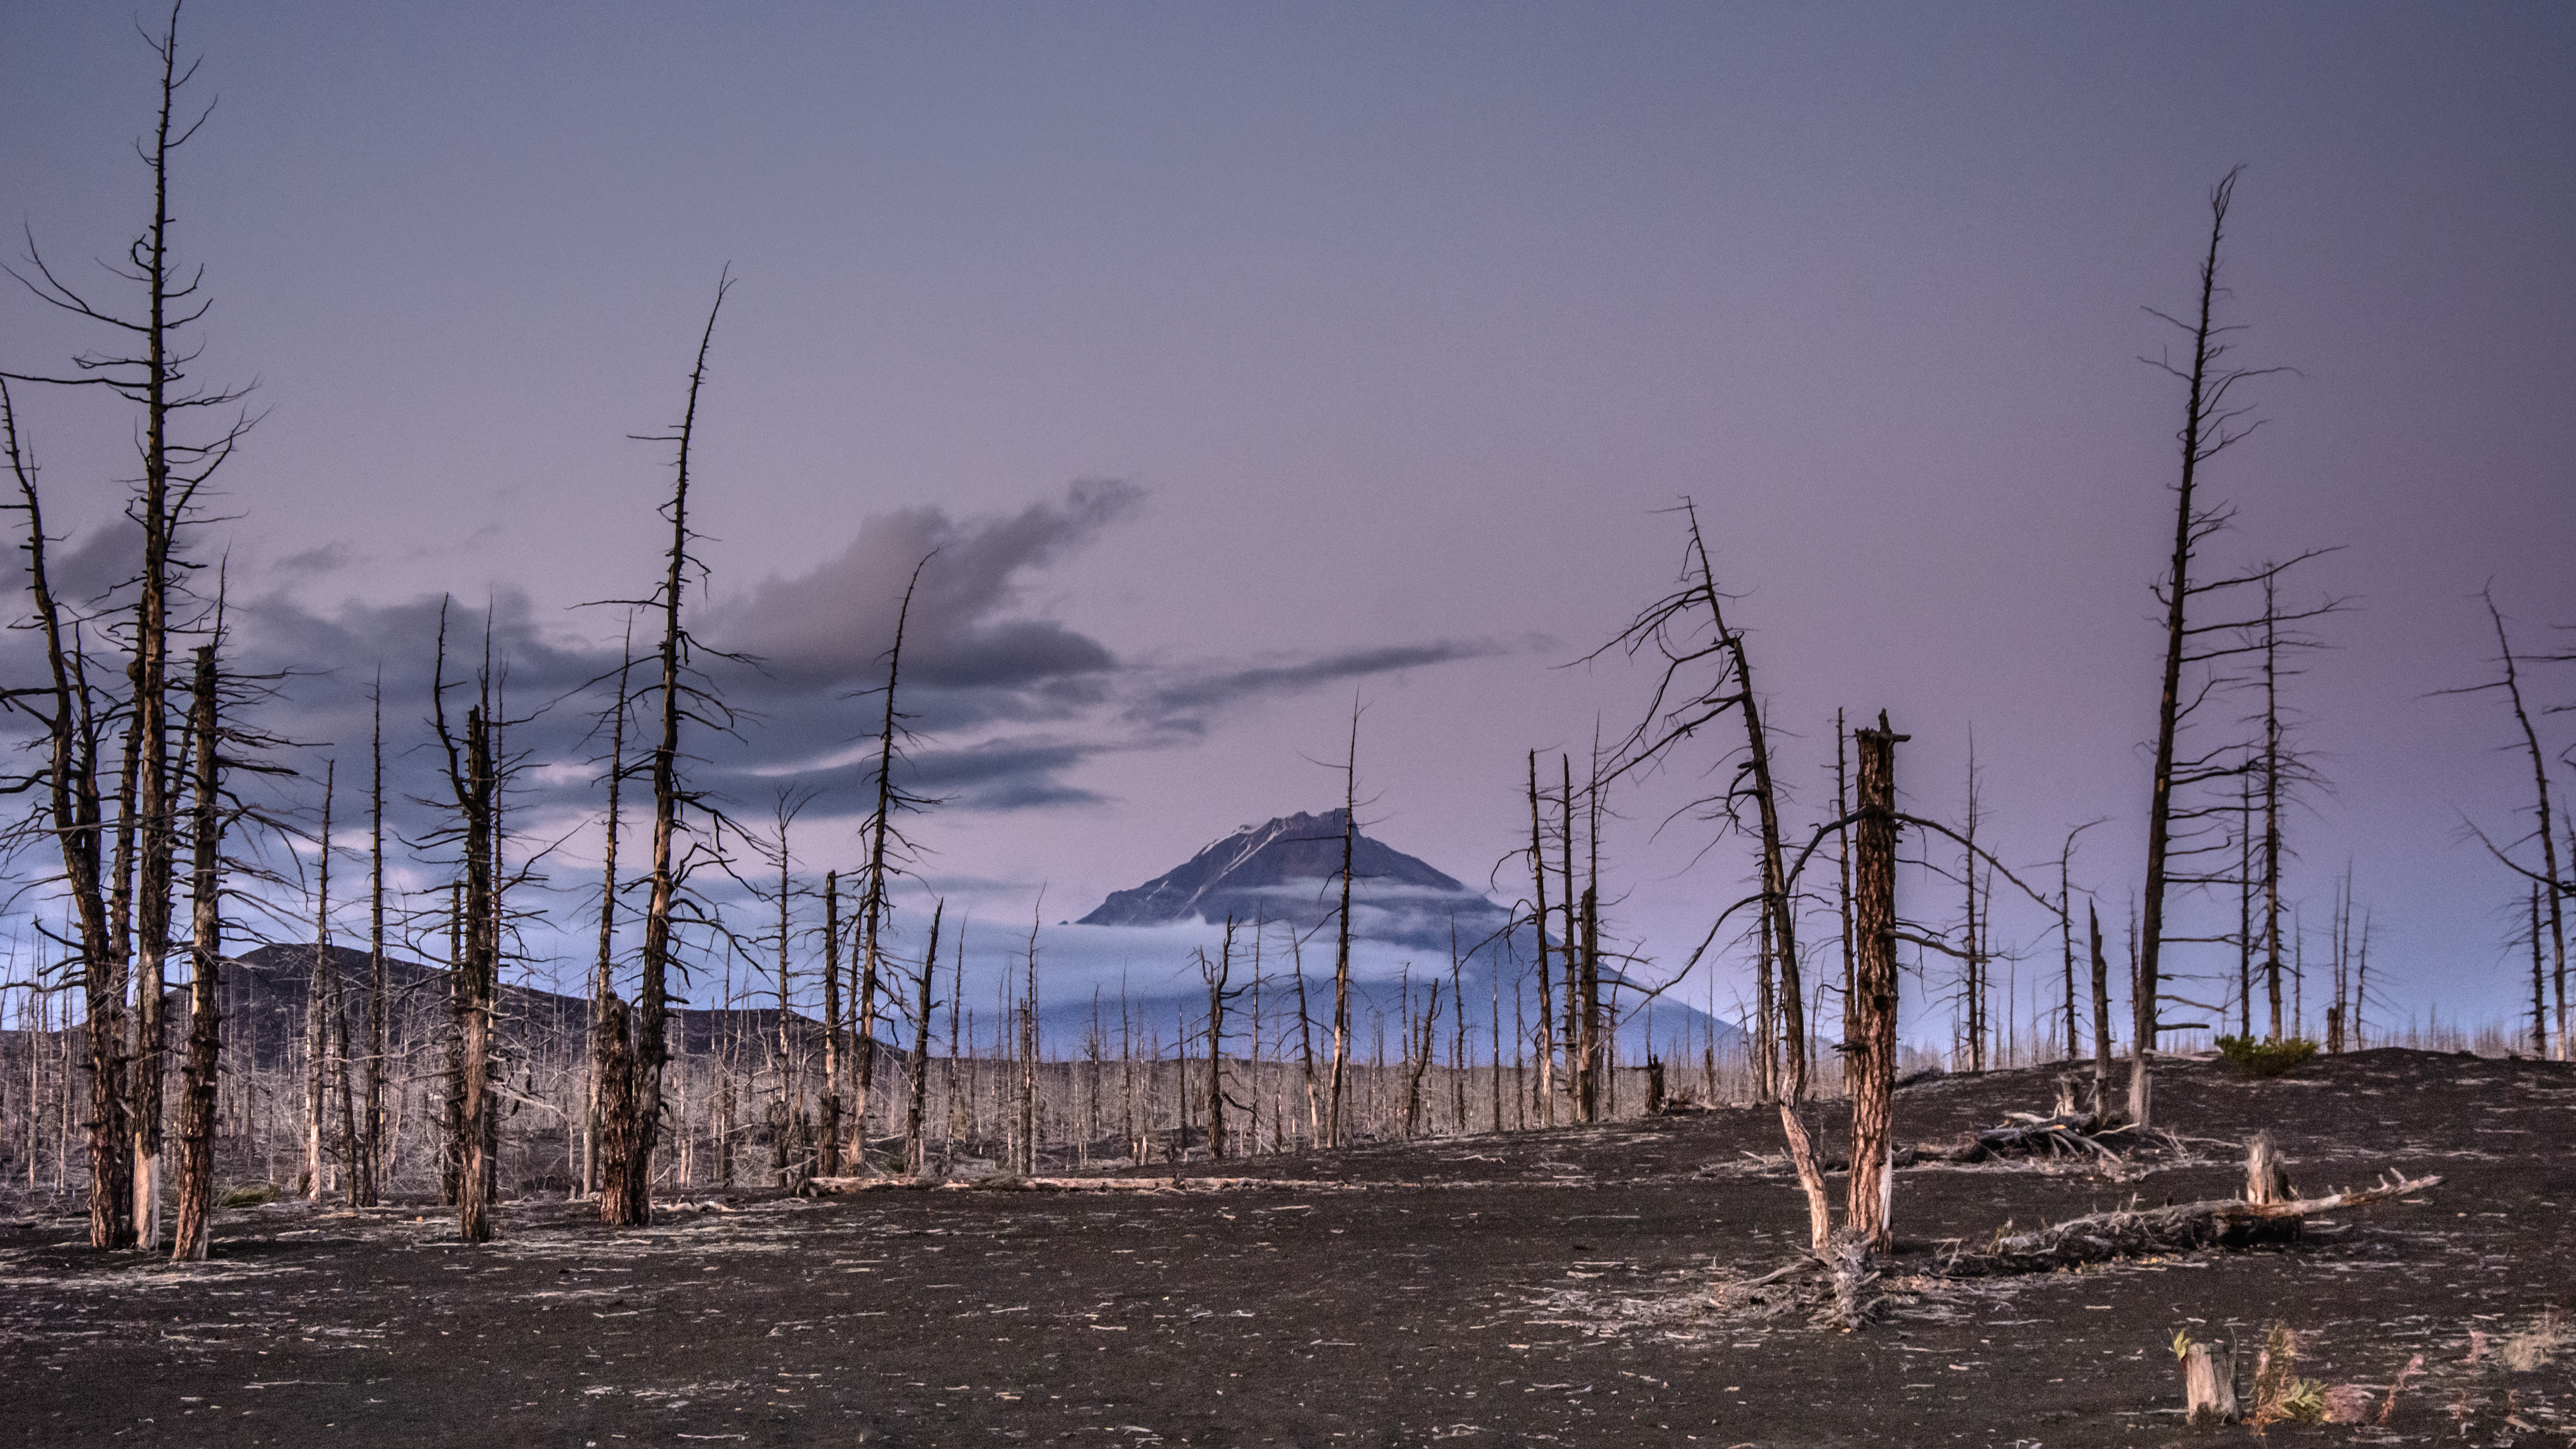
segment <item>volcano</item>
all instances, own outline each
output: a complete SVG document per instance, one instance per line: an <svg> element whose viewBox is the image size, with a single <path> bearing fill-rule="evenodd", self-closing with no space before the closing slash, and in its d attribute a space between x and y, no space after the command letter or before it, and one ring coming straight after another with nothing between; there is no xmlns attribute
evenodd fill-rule
<svg viewBox="0 0 2576 1449"><path fill-rule="evenodd" d="M1203 848L1185 864L1136 888L1114 892L1078 924L1128 926L1266 919L1309 931L1331 922L1339 903L1346 811L1336 809L1319 814L1300 813L1248 826ZM1351 924L1354 937L1446 951L1452 939L1468 951L1506 928L1510 912L1426 862L1361 833L1351 843Z"/></svg>

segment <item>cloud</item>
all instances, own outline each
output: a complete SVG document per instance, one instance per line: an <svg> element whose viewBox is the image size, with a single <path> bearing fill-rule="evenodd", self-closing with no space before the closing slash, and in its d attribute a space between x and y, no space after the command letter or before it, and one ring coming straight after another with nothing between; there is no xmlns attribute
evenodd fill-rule
<svg viewBox="0 0 2576 1449"><path fill-rule="evenodd" d="M802 574L774 575L694 615L697 679L732 715L730 734L699 724L684 733L687 779L713 805L756 818L779 790L807 792L816 816L863 814L873 796L884 674L906 588L920 570L904 637L900 706L913 735L900 758L901 784L951 811L1002 813L1105 804L1080 778L1084 765L1107 754L1181 747L1202 736L1222 712L1347 680L1510 652L1487 641L1435 641L1239 662L1135 662L1045 611L1036 586L1140 506L1140 490L1119 481L1085 481L1010 513L961 518L929 505L869 517L841 552ZM525 765L508 803L514 832L531 848L558 837L573 841L570 858L590 858L609 744L606 724L624 648L614 610L543 611L523 591L316 606L311 575L345 561L345 551L323 549L264 580L231 579L227 662L237 674L274 676L272 698L243 716L288 742L273 757L303 774L238 780L269 808L314 817L322 760L338 761L341 820L360 818L376 692L381 691L389 831L397 840L430 841L448 822L443 764L429 725L443 616L450 725L474 698L486 667L508 754ZM56 587L121 618L137 558L130 525L109 525L54 551ZM0 666L15 683L42 673L39 641L21 629L0 635ZM653 620L639 616L631 696L655 684ZM648 720L630 717L625 744L630 765L647 749ZM442 863L395 864L396 878L438 876ZM6 580L24 598L23 569Z"/></svg>
<svg viewBox="0 0 2576 1449"><path fill-rule="evenodd" d="M1326 657L1245 668L1181 673L1147 692L1129 711L1129 718L1159 729L1197 732L1204 729L1207 716L1223 708L1263 696L1299 693L1339 681L1511 652L1506 647L1487 641L1440 641L1424 644L1389 646L1344 652Z"/></svg>
<svg viewBox="0 0 2576 1449"><path fill-rule="evenodd" d="M1006 517L960 523L933 506L870 517L841 555L800 576L767 578L743 597L712 610L702 632L731 649L752 654L783 684L846 682L876 675L892 645L905 591L920 569L904 644L905 679L912 685L951 690L1023 689L1059 677L1108 671L1116 662L1103 645L1050 620L1017 614L1024 579L1078 550L1135 507L1142 494L1122 481L1085 481L1072 486L1061 501L1041 502Z"/></svg>

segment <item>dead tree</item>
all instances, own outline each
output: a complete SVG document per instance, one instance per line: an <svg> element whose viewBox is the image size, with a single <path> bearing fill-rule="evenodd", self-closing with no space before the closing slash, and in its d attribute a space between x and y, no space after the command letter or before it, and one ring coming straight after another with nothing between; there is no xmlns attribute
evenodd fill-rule
<svg viewBox="0 0 2576 1449"><path fill-rule="evenodd" d="M2093 1083L2094 1109L2097 1115L2107 1110L2107 1097L2112 1069L2112 1038L2108 967L2097 910L2088 899L2092 1008L2095 1048L2095 1067Z"/></svg>
<svg viewBox="0 0 2576 1449"><path fill-rule="evenodd" d="M2500 690L2506 697L2534 773L2534 831L2542 862L2538 873L2520 865L2480 831L2480 842L2503 864L2543 892L2557 1022L2558 1059L2570 1058L2565 932L2563 899L2576 889L2561 872L2555 839L2547 763L2522 696L2518 661L2490 587L2480 592L2498 641L2500 676L2485 683L2436 693L2456 696ZM2571 848L2576 848L2576 835L2571 835Z"/></svg>
<svg viewBox="0 0 2576 1449"><path fill-rule="evenodd" d="M682 722L730 731L734 720L719 698L699 683L692 657L702 649L683 624L684 584L697 562L688 521L691 452L713 330L732 279L721 279L697 351L677 432L646 439L675 445L674 485L662 512L672 530L661 586L650 599L627 601L633 607L654 607L662 614L655 740L649 768L654 800L649 883L641 955L641 975L633 1034L632 1090L606 1094L634 1120L607 1124L603 1102L603 1137L626 1154L602 1163L601 1219L612 1226L643 1226L650 1221L652 1164L664 1118L663 1070L668 1058L668 983L675 917L680 914L694 855L681 847L686 813L703 803L680 779Z"/></svg>
<svg viewBox="0 0 2576 1449"><path fill-rule="evenodd" d="M185 370L196 354L183 331L203 316L202 271L183 276L172 254L171 162L207 117L180 114L180 95L196 68L179 66L175 7L159 35L145 37L160 62L157 120L151 137L137 146L154 188L151 218L111 274L141 291L139 314L117 312L66 284L31 247L28 273L11 273L43 303L105 328L119 340L115 352L80 355L68 375L0 371L0 380L105 389L139 408L142 475L126 511L143 533L130 615L118 626L112 603L99 606L105 634L122 634L126 690L120 709L91 678L82 618L67 619L42 584L38 626L46 636L52 682L7 692L12 706L39 711L46 724L45 763L22 788L40 789L41 831L57 839L81 939L90 1060L91 1238L94 1246L158 1245L166 1023L163 1017L179 829L168 676L174 597L184 602L181 534L200 488L227 458L249 425L245 416L194 443L177 436L173 425L187 415L233 406L241 392L191 387ZM114 782L113 846L101 780L102 747L120 712L123 736ZM20 452L13 415L9 436L36 550L43 545L34 500L34 465ZM134 993L130 1040L125 999Z"/></svg>
<svg viewBox="0 0 2576 1449"><path fill-rule="evenodd" d="M385 1186L387 1135L386 1105L389 992L388 967L385 932L384 821L381 673L371 694L370 871L370 917L367 1022L368 1040L364 1139L358 1153L360 1206L377 1205Z"/></svg>
<svg viewBox="0 0 2576 1449"><path fill-rule="evenodd" d="M1023 1177L1033 1176L1036 1170L1038 1129L1036 1095L1040 1038L1038 1015L1038 944L1041 919L1034 909L1026 956L1025 995L1019 1017L1019 1068L1017 1084L1017 1173ZM1184 1101L1186 1098L1186 1071L1182 1072Z"/></svg>
<svg viewBox="0 0 2576 1449"><path fill-rule="evenodd" d="M1554 1061L1550 975L1552 968L1548 941L1547 864L1543 843L1541 805L1534 750L1530 751L1528 795L1531 815L1531 855L1534 888L1532 918L1536 939L1540 1026L1536 1089L1541 1102L1542 1125L1554 1125Z"/></svg>
<svg viewBox="0 0 2576 1449"><path fill-rule="evenodd" d="M2155 741L2136 990L2136 1043L2133 1054L2128 1115L2143 1127L2152 1120L2149 1058L2160 1037L2169 886L2193 883L2174 866L2192 848L2176 829L2206 814L2176 803L2179 789L2232 775L2243 766L2222 751L2189 758L2178 753L2180 735L2217 684L2205 680L2185 697L2185 670L2240 651L2211 645L2209 639L2245 629L2245 620L2210 621L2205 608L2217 596L2276 576L2310 554L2244 574L2211 579L2194 576L2200 549L2232 521L2233 510L2201 496L2200 468L2256 430L2234 395L2243 384L2278 370L2236 367L2227 362L2235 327L2218 324L2214 311L2222 241L2238 170L2230 171L2211 191L2209 241L2199 269L2198 308L2190 320L2148 309L2192 339L2188 366L2160 357L2149 362L2187 385L2172 545L2164 576L2153 591L2165 611L2165 645Z"/></svg>
<svg viewBox="0 0 2576 1449"><path fill-rule="evenodd" d="M220 936L221 848L224 820L220 797L223 764L215 644L206 644L195 650L192 735L194 739L191 859L192 934L189 1033L179 1117L179 1166L172 1256L175 1261L201 1261L208 1255L214 1200L216 1114L221 1033L220 990Z"/></svg>
<svg viewBox="0 0 2576 1449"><path fill-rule="evenodd" d="M1324 1135L1326 1146L1347 1145L1346 1094L1347 1062L1350 1045L1351 903L1356 832L1355 814L1356 738L1360 711L1355 698L1345 765L1345 804L1341 812L1342 856L1339 874L1339 902L1336 914L1336 958L1328 1105Z"/></svg>
<svg viewBox="0 0 2576 1449"><path fill-rule="evenodd" d="M1730 828L1742 828L1742 806L1753 806L1762 927L1758 945L1759 983L1771 1002L1764 1023L1777 1022L1777 1035L1761 1054L1757 1078L1781 1110L1784 1136L1811 1204L1811 1226L1819 1248L1828 1236L1823 1179L1797 1111L1806 1094L1808 1053L1795 925L1796 902L1789 892L1776 786L1761 703L1752 678L1743 633L1729 626L1692 501L1685 497L1679 508L1687 530L1681 586L1643 611L1603 650L1652 651L1663 663L1649 707L1615 753L1617 763L1599 780L1599 786L1663 760L1683 741L1733 712L1745 733L1742 751L1724 792L1694 803ZM1723 911L1691 961L1695 964L1726 919Z"/></svg>
<svg viewBox="0 0 2576 1449"><path fill-rule="evenodd" d="M2071 856L2081 832L2101 822L2097 819L2071 829L2062 843L2060 859L2060 888L2055 911L2061 930L2064 1006L2065 1060L2073 1062L2082 1056L2080 1032L2082 1018L2078 1008L2077 982L2071 923Z"/></svg>
<svg viewBox="0 0 2576 1449"><path fill-rule="evenodd" d="M1872 1251L1884 1253L1891 1245L1892 1138L1898 996L1894 871L1899 822L1894 806L1893 746L1910 737L1892 732L1882 710L1877 729L1854 730L1857 784L1852 830L1856 1032L1846 1045L1851 1061L1851 1153L1845 1212L1848 1231Z"/></svg>
<svg viewBox="0 0 2576 1449"><path fill-rule="evenodd" d="M331 1047L330 1024L336 998L337 975L330 957L328 917L332 810L337 762L325 760L326 777L316 860L315 935L304 1005L303 1161L298 1195L318 1203L324 1190L325 1129Z"/></svg>
<svg viewBox="0 0 2576 1449"><path fill-rule="evenodd" d="M433 687L433 725L441 750L456 823L442 834L460 850L462 872L452 999L461 1064L455 1125L459 1238L470 1245L490 1241L494 1165L492 1160L494 1093L492 1079L493 1015L497 981L499 912L496 903L498 778L488 665L481 678L477 701L466 710L460 736L445 713L445 617L443 608Z"/></svg>
<svg viewBox="0 0 2576 1449"><path fill-rule="evenodd" d="M839 889L837 871L827 871L824 886L825 919L823 938L824 1059L818 1149L818 1174L829 1177L841 1174L844 1052L844 1019L841 983ZM926 959L924 981L935 954L935 948Z"/></svg>
<svg viewBox="0 0 2576 1449"><path fill-rule="evenodd" d="M1236 927L1235 917L1230 912L1224 924L1219 955L1212 962L1202 948L1197 953L1198 966L1208 994L1207 1057L1208 1072L1205 1093L1210 1161L1222 1161L1226 1155L1225 1136L1227 1099L1223 1077L1226 1006L1240 993L1240 988L1229 989Z"/></svg>
<svg viewBox="0 0 2576 1449"><path fill-rule="evenodd" d="M1854 939L1852 856L1853 836L1848 829L1837 834L1838 875L1837 894L1841 940L1843 1017L1842 1042L1847 1043L1857 1040L1856 991L1856 961ZM1835 719L1836 754L1835 767L1835 819L1846 819L1852 811L1847 765L1847 734L1843 709L1838 706ZM1846 1088L1848 1092L1850 1057L1845 1055Z"/></svg>
<svg viewBox="0 0 2576 1449"><path fill-rule="evenodd" d="M36 464L22 440L5 380L0 380L0 418L26 524L25 544L30 593L51 676L47 685L9 690L7 704L39 719L47 732L42 766L18 787L43 789L42 804L26 832L51 837L62 861L62 886L77 928L85 1017L83 1038L88 1093L89 1243L97 1249L129 1246L134 1236L131 1160L126 1149L124 1005L129 959L120 903L126 894L121 872L111 881L100 764L102 743L113 704L91 680L79 619L68 617L52 590Z"/></svg>
<svg viewBox="0 0 2576 1449"><path fill-rule="evenodd" d="M1775 1047L1759 1070L1768 1074L1766 1096L1794 1104L1805 1097L1807 1052L1800 967L1795 940L1795 904L1788 895L1777 791L1760 700L1753 684L1743 633L1729 625L1692 502L1686 498L1679 507L1687 530L1681 587L1650 606L1593 658L1615 647L1631 655L1652 650L1662 665L1650 704L1599 783L1605 787L1627 773L1649 768L1698 731L1734 713L1745 734L1727 789L1694 804L1731 828L1742 828L1741 809L1751 804L1764 924L1757 950L1763 979L1774 983Z"/></svg>
<svg viewBox="0 0 2576 1449"><path fill-rule="evenodd" d="M905 1130L905 1160L907 1170L915 1177L928 1176L925 1111L930 1059L929 1055L934 976L939 954L944 905L943 899L935 902L929 941L916 982L911 1088Z"/></svg>
<svg viewBox="0 0 2576 1449"><path fill-rule="evenodd" d="M778 1186L788 1187L813 1170L803 1157L807 1127L803 1102L803 1048L796 1032L792 989L794 932L792 914L796 888L792 873L792 823L812 796L785 789L776 798L774 831L761 848L776 868L774 903L776 907L775 976L778 1006L774 1049L777 1055L773 1105L772 1168Z"/></svg>
<svg viewBox="0 0 2576 1449"><path fill-rule="evenodd" d="M633 658L630 638L622 655L616 694L610 713L611 751L607 776L608 798L603 830L603 858L598 940L591 986L591 1062L584 1107L583 1191L587 1196L601 1193L602 1084L611 1043L606 1039L608 1007L614 995L613 978L621 792L625 769L623 749L630 698L629 688ZM631 1041L625 1049L631 1058Z"/></svg>
<svg viewBox="0 0 2576 1449"><path fill-rule="evenodd" d="M1981 821L1980 791L1972 736L1969 746L1962 880L1966 895L1962 932L1960 1002L1964 1017L1968 1070L1981 1073L1987 1069L1988 1014L1990 989L1986 934L1980 912L1976 834Z"/></svg>
<svg viewBox="0 0 2576 1449"><path fill-rule="evenodd" d="M895 821L899 814L923 809L939 802L907 791L896 784L893 775L908 734L897 700L902 652L911 607L923 571L936 555L936 550L916 563L900 603L893 642L886 654L887 667L872 808L861 832L867 851L860 904L861 972L851 1005L857 1024L852 1110L857 1141L854 1158L864 1169L867 1118L875 1065L876 1004L885 970L882 940L891 911L889 887L913 849Z"/></svg>

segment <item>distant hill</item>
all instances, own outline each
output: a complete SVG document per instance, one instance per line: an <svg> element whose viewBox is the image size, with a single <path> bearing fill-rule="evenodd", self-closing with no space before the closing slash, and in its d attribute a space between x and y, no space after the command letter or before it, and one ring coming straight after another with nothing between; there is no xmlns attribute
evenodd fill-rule
<svg viewBox="0 0 2576 1449"><path fill-rule="evenodd" d="M1178 868L1137 887L1114 892L1077 924L1136 926L1265 919L1309 931L1331 922L1339 903L1345 811L1337 809L1319 814L1300 813L1245 827L1205 847ZM1352 932L1357 937L1446 952L1454 928L1461 947L1471 948L1506 927L1508 911L1427 863L1361 833L1354 842L1352 860Z"/></svg>

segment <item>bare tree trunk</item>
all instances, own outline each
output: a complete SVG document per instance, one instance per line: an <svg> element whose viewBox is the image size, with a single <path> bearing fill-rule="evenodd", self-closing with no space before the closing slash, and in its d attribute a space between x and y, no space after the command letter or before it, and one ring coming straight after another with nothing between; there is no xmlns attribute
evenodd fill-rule
<svg viewBox="0 0 2576 1449"><path fill-rule="evenodd" d="M934 973L938 959L945 899L935 903L929 942L918 979L910 1100L906 1125L906 1167L915 1177L928 1175L925 1128L925 1115ZM837 1102L832 1110L837 1115Z"/></svg>
<svg viewBox="0 0 2576 1449"><path fill-rule="evenodd" d="M2237 172L2231 171L2211 192L2211 233L2201 272L2197 322L2188 327L2193 340L2176 507L2172 550L2166 578L2166 650L2163 662L2147 848L2142 930L2136 978L2138 1037L2133 1050L2129 1102L2130 1119L2142 1126L2152 1122L2149 1059L2158 1042L2158 1014L2162 977L2161 964L2173 812L2173 788L2177 729L2182 715L2182 671L2192 635L2187 607L2192 597L2207 588L2190 583L2196 544L2225 521L2197 507L2197 467L2243 434L2228 432L2225 395L2243 372L2213 371L2225 349L2213 313L2220 246Z"/></svg>
<svg viewBox="0 0 2576 1449"><path fill-rule="evenodd" d="M386 1103L389 993L388 962L385 940L383 759L381 721L381 677L372 693L370 822L370 947L367 1014L368 1036L364 1142L360 1154L362 1166L361 1205L374 1206L382 1199L388 1170Z"/></svg>
<svg viewBox="0 0 2576 1449"><path fill-rule="evenodd" d="M455 905L456 956L452 992L459 1060L455 1127L457 1204L460 1239L472 1245L492 1239L495 1124L491 1071L499 934L496 868L498 781L488 662L480 681L478 701L467 709L460 742L444 713L444 617L442 613L433 695L433 720L458 820L451 834L462 850L462 897ZM317 970L324 951L317 945Z"/></svg>
<svg viewBox="0 0 2576 1449"><path fill-rule="evenodd" d="M1355 804L1357 709L1354 705L1345 770L1346 796L1342 814L1343 833L1339 904L1336 916L1337 937L1329 1096L1325 1135L1328 1146L1346 1146L1345 1094L1350 1028L1350 966L1352 874L1356 832Z"/></svg>
<svg viewBox="0 0 2576 1449"><path fill-rule="evenodd" d="M616 699L612 708L612 740L607 807L603 828L603 863L598 944L593 971L590 1018L592 1045L589 1080L585 1094L583 1188L585 1196L602 1193L603 1169L601 1149L603 1073L608 1070L602 1054L606 1047L605 1016L613 991L615 912L625 725L628 709L632 658L631 634L621 662ZM624 1069L632 1071L631 1058Z"/></svg>
<svg viewBox="0 0 2576 1449"><path fill-rule="evenodd" d="M1231 994L1228 989L1236 922L1230 912L1225 923L1219 958L1213 964L1208 962L1202 949L1198 956L1209 1000L1206 1095L1209 1153L1211 1162L1225 1158L1225 1097L1223 1079L1223 1049L1225 1008Z"/></svg>
<svg viewBox="0 0 2576 1449"><path fill-rule="evenodd" d="M329 1025L331 1003L336 994L325 982L336 975L330 955L328 919L332 812L336 762L326 760L326 777L316 869L315 934L304 1006L305 1044L303 1155L300 1196L317 1203L324 1192L324 1128L331 1035Z"/></svg>
<svg viewBox="0 0 2576 1449"><path fill-rule="evenodd" d="M1891 1245L1890 1203L1893 1090L1896 1060L1897 979L1895 945L1894 859L1898 823L1894 809L1893 746L1909 737L1892 732L1882 711L1878 729L1854 731L1858 785L1854 827L1854 934L1859 1032L1854 1037L1850 1167L1846 1213L1847 1227L1874 1251L1885 1252Z"/></svg>
<svg viewBox="0 0 2576 1449"><path fill-rule="evenodd" d="M1548 940L1547 867L1544 853L1540 801L1535 762L1535 749L1529 753L1529 799L1531 814L1531 855L1534 885L1532 919L1536 938L1540 1028L1536 1091L1543 1105L1541 1111L1542 1126L1553 1124L1553 1022L1550 977L1553 968Z"/></svg>
<svg viewBox="0 0 2576 1449"><path fill-rule="evenodd" d="M652 1162L664 1115L662 1073L669 1056L666 1025L673 914L681 882L677 840L684 794L679 777L680 729L691 690L682 677L691 640L682 625L683 584L692 559L687 518L690 458L696 413L714 328L730 279L721 281L697 351L679 431L668 440L676 444L675 486L665 513L673 529L658 600L664 625L659 654L658 731L650 766L654 802L649 889L642 946L640 996L635 1021L633 1122L616 1125L609 1134L636 1154L612 1173L621 1191L614 1197L602 1192L602 1220L613 1226L643 1226L650 1222Z"/></svg>
<svg viewBox="0 0 2576 1449"><path fill-rule="evenodd" d="M89 1239L93 1248L124 1247L132 1238L131 1164L127 1149L123 1018L127 941L109 903L99 776L102 702L87 673L87 659L76 633L67 638L47 567L47 539L33 464L22 448L12 401L0 379L0 428L27 522L24 548L31 598L45 643L49 685L16 701L25 709L39 693L47 699L43 815L60 851L65 889L79 933L85 1029L82 1033L89 1087ZM62 1088L66 1125L72 1110L68 1067Z"/></svg>
<svg viewBox="0 0 2576 1449"><path fill-rule="evenodd" d="M214 1180L214 1150L221 1027L220 1003L221 765L215 645L195 649L194 706L195 770L191 859L192 932L189 1035L179 1116L179 1165L172 1256L175 1261L204 1260L209 1252Z"/></svg>
<svg viewBox="0 0 2576 1449"><path fill-rule="evenodd" d="M2507 695L2534 770L2536 831L2542 854L2547 923L2555 984L2559 1060L2570 1058L2569 1035L2570 1016L2566 993L2566 954L2562 899L2569 889L2559 871L2546 762L2520 693L2515 656L2499 611L2490 592L2483 593L2498 640L2503 676L2499 683Z"/></svg>
<svg viewBox="0 0 2576 1449"><path fill-rule="evenodd" d="M2088 924L2090 940L2091 986L2095 1045L2094 1110L2098 1113L2106 1110L2108 1086L2112 1071L2112 1039L2108 967L2097 910L2088 900Z"/></svg>
<svg viewBox="0 0 2576 1449"><path fill-rule="evenodd" d="M1852 835L1848 828L1837 834L1838 872L1838 902L1841 933L1843 1012L1842 1039L1847 1049L1840 1054L1844 1062L1847 1093L1851 1058L1847 1045L1856 1040L1857 1016L1855 1005L1856 979L1851 865ZM1850 794L1846 763L1848 750L1844 711L1838 707L1836 714L1835 819L1842 819L1850 813Z"/></svg>
<svg viewBox="0 0 2576 1449"><path fill-rule="evenodd" d="M1036 1104L1037 1061L1040 1043L1037 975L1039 920L1034 914L1027 952L1025 1005L1020 1029L1020 1070L1018 1086L1019 1175L1034 1176L1037 1158L1037 1127Z"/></svg>
<svg viewBox="0 0 2576 1449"><path fill-rule="evenodd" d="M857 1162L865 1167L867 1122L876 1063L875 1012L881 977L881 936L891 905L887 890L895 853L906 845L893 820L896 812L925 804L894 784L891 771L903 728L897 702L901 658L910 609L922 571L931 560L927 555L915 565L900 606L894 640L889 651L879 752L876 764L874 807L863 830L868 850L861 913L863 965L852 1010L858 1021L853 1110Z"/></svg>

